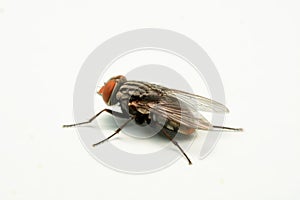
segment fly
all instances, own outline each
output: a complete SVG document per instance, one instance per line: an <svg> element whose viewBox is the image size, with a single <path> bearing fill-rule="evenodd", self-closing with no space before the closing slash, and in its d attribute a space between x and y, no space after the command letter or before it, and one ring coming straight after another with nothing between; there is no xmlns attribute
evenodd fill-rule
<svg viewBox="0 0 300 200"><path fill-rule="evenodd" d="M242 128L233 128L213 125L199 113L202 111L206 112L225 113L230 111L223 105L213 100L197 95L174 89L169 88L155 84L139 81L127 80L125 76L120 75L110 78L97 93L102 96L103 100L108 106L119 105L121 109L121 112L116 112L110 109L103 109L89 120L85 122L67 125L63 125L63 127L72 127L90 123L100 115L101 113L106 112L117 117L124 118L128 120L122 125L111 135L105 139L93 145L94 146L98 145L108 140L120 132L129 122L134 120L139 125L147 125L158 127L160 127L160 133L170 140L178 148L188 161L190 165L192 162L180 146L174 139L174 136L178 133L188 135L192 134L197 130L219 130L242 131Z"/></svg>

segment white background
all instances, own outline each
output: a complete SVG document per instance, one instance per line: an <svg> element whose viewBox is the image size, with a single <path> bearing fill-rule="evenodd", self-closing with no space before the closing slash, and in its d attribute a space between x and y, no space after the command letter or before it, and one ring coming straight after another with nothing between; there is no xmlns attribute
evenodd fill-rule
<svg viewBox="0 0 300 200"><path fill-rule="evenodd" d="M1 96L0 113L0 199L120 199L155 199L159 198L182 199L299 199L300 172L300 149L299 106L300 22L299 5L296 1L185 1L180 3L176 1L111 1L107 2L67 0L45 1L28 1L0 0L0 92ZM72 107L72 95L76 77L84 60L96 47L109 38L117 34L134 29L148 27L170 29L186 35L202 46L214 62L222 78L225 89L227 104L231 111L226 120L227 125L240 126L247 130L242 134L224 134L211 155L203 160L198 160L196 155L191 156L194 161L193 166L188 166L185 159L181 159L170 167L156 173L144 175L132 175L119 173L101 165L88 154L81 144L75 130L61 128L62 123L73 122Z"/></svg>

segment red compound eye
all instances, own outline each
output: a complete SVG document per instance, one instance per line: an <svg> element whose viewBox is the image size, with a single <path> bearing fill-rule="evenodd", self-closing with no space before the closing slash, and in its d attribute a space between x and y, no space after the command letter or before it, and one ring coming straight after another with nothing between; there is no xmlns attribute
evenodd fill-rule
<svg viewBox="0 0 300 200"><path fill-rule="evenodd" d="M113 80L108 81L99 91L98 94L102 95L103 99L105 103L108 103L112 92L115 86L116 82Z"/></svg>

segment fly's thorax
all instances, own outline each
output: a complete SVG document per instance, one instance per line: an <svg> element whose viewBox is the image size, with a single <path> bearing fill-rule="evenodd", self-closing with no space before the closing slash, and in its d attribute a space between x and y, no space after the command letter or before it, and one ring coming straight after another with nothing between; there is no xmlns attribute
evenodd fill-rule
<svg viewBox="0 0 300 200"><path fill-rule="evenodd" d="M149 83L140 81L126 81L119 89L117 92L116 97L119 100L128 100L128 102L137 101L149 100L154 101L159 100L162 95L163 95L164 91L158 86L154 84Z"/></svg>

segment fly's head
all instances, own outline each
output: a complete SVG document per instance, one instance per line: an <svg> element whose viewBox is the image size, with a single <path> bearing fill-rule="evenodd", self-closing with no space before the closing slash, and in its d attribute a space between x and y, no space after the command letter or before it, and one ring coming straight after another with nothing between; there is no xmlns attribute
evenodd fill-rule
<svg viewBox="0 0 300 200"><path fill-rule="evenodd" d="M106 83L105 83L97 93L103 97L104 102L108 105L112 105L116 104L116 101L114 101L116 92L122 83L126 82L126 77L122 75L121 75L110 78Z"/></svg>

